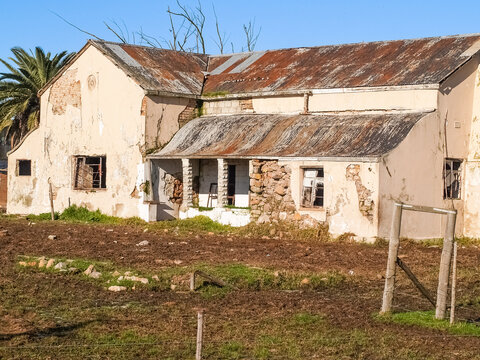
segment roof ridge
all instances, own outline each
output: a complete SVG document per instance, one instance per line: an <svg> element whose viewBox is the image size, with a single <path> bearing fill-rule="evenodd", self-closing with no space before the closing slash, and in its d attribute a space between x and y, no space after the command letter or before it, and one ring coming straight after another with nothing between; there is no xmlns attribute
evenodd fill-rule
<svg viewBox="0 0 480 360"><path fill-rule="evenodd" d="M252 51L245 51L221 54L205 54L194 52L189 52L180 50L176 50L164 48L159 48L150 46L118 42L104 40L90 39L88 40L97 43L102 43L113 44L121 46L131 46L162 51L174 52L201 56L205 56L209 58L215 57L217 58L222 57L226 57L235 55L250 54L252 55L256 53L291 50L302 49L314 49L326 47L337 47L367 44L373 44L384 43L386 44L394 42L405 42L426 40L456 38L476 37L480 37L480 33L455 34L453 35L432 36L413 38L407 38L384 40L366 41L332 44L327 44L312 46L286 47L284 48L271 49Z"/></svg>
<svg viewBox="0 0 480 360"><path fill-rule="evenodd" d="M184 51L180 50L166 49L168 48L155 47L146 45L142 45L127 43L110 41L104 40L92 39L88 39L88 41L96 43L109 44L111 44L121 46L130 46L147 49L152 50L164 51L180 53L191 55L206 56L208 57L212 55L209 54L205 54L193 52Z"/></svg>

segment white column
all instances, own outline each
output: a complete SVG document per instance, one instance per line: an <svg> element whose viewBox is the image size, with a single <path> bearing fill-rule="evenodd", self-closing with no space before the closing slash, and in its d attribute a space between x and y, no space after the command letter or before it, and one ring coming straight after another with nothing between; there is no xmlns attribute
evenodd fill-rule
<svg viewBox="0 0 480 360"><path fill-rule="evenodd" d="M193 206L193 178L192 161L189 159L182 159L183 181L183 197L182 208L186 209Z"/></svg>
<svg viewBox="0 0 480 360"><path fill-rule="evenodd" d="M218 192L217 207L223 207L229 203L227 198L228 194L228 163L226 159L218 159L218 182L217 180L218 186Z"/></svg>

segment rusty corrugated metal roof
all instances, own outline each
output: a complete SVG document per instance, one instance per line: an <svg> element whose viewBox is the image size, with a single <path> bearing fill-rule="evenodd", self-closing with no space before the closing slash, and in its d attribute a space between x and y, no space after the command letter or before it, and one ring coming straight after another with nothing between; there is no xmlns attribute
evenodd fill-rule
<svg viewBox="0 0 480 360"><path fill-rule="evenodd" d="M118 66L135 80L146 90L155 90L167 93L183 94L188 95L200 95L201 93L204 80L204 72L207 66L207 56L203 55L148 47L94 40L90 40L92 44L115 62Z"/></svg>
<svg viewBox="0 0 480 360"><path fill-rule="evenodd" d="M444 37L336 45L307 48L298 48L214 56L202 55L147 47L93 40L89 41L108 56L120 67L137 81L144 89L176 94L195 95L218 93L234 94L299 90L433 84L438 84L465 62L480 48L480 35L464 35ZM205 80L204 74L207 70L209 74Z"/></svg>
<svg viewBox="0 0 480 360"><path fill-rule="evenodd" d="M475 52L479 50L480 35L470 35L363 43L277 50L262 52L215 56L211 56L209 60L208 76L204 88L204 93L224 92L233 94L244 93L315 89L366 87L433 84L438 84L474 54L468 51L472 46Z"/></svg>
<svg viewBox="0 0 480 360"><path fill-rule="evenodd" d="M204 157L233 158L244 157L248 158L269 157L377 157L391 151L404 139L411 129L426 113L400 113L332 115L311 115L249 114L222 116L207 116L194 119L180 129L163 150L149 156L153 158L187 158Z"/></svg>

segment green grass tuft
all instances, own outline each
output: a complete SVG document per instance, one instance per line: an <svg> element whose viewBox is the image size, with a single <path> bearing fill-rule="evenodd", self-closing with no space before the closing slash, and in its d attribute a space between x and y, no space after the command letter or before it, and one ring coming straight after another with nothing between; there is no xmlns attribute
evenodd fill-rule
<svg viewBox="0 0 480 360"><path fill-rule="evenodd" d="M480 327L473 323L461 322L457 322L450 326L449 320L437 320L433 311L416 311L412 312L397 313L381 316L376 314L376 318L382 321L392 322L397 324L417 326L438 330L442 330L454 335L461 335L480 336Z"/></svg>

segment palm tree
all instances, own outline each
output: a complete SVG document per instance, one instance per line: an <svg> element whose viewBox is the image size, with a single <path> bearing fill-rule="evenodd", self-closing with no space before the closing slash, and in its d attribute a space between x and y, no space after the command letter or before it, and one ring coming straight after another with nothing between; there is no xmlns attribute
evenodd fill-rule
<svg viewBox="0 0 480 360"><path fill-rule="evenodd" d="M6 134L7 139L10 139L13 148L30 130L38 125L40 112L40 103L37 93L47 82L55 76L58 72L75 54L64 51L57 54L51 58L51 52L45 53L42 48L36 46L34 54L32 51L28 52L18 46L11 49L14 56L9 58L13 65L0 58L0 62L4 64L9 71L8 73L0 73L0 131Z"/></svg>

